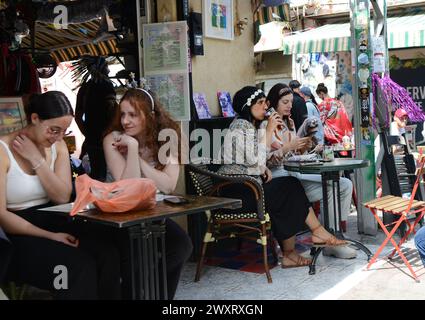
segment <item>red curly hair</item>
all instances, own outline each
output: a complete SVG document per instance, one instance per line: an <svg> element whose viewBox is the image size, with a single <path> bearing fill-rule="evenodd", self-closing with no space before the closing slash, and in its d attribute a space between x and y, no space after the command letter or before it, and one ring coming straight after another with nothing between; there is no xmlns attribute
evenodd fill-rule
<svg viewBox="0 0 425 320"><path fill-rule="evenodd" d="M169 141L159 141L159 135L162 130L167 129L173 130L177 133L179 145L179 152L178 159L180 159L181 149L181 132L180 125L172 119L170 115L164 108L159 101L151 91L148 91L154 100L154 112L152 112L152 103L150 98L147 93L137 89L129 89L121 99L120 104L126 100L132 106L139 115L143 114L145 118L145 126L144 131L145 135L144 146L149 149L152 153L154 160L157 164L155 168L158 170L163 170L166 166L160 163L158 156L159 151L162 146ZM107 133L108 134L114 131L124 132L121 122L121 109L117 107L117 111L112 124Z"/></svg>

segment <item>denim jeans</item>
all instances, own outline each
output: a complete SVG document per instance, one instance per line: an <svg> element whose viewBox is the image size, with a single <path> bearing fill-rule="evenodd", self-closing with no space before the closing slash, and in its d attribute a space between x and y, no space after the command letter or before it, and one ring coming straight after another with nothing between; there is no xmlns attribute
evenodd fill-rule
<svg viewBox="0 0 425 320"><path fill-rule="evenodd" d="M417 233L415 237L415 244L417 248L422 261L425 267L425 227L422 227Z"/></svg>
<svg viewBox="0 0 425 320"><path fill-rule="evenodd" d="M284 176L293 176L299 179L305 190L306 195L310 202L312 203L320 201L321 207L321 211L323 214L323 204L322 181L321 175L317 174L302 174L294 172L289 172L282 168L278 168L280 169L272 170L273 178ZM341 177L340 182L341 215L343 221L347 220L350 209L352 196L353 186L352 182L348 178ZM328 193L329 223L329 227L334 229L334 220L333 199L333 193L331 190L331 184L329 181L328 188ZM321 213L320 218L321 223L324 224L324 215Z"/></svg>

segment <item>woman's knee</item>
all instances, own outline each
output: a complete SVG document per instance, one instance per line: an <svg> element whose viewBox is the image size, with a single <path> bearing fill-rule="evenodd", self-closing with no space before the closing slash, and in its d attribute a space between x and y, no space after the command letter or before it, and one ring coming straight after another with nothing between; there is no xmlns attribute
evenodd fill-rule
<svg viewBox="0 0 425 320"><path fill-rule="evenodd" d="M351 195L353 191L353 185L352 181L346 178L342 177L340 179L340 187L341 193Z"/></svg>

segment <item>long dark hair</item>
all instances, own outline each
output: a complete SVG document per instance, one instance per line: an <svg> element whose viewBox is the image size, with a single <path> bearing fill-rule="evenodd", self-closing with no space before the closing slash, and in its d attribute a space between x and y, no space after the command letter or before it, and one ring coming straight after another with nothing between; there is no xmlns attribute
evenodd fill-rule
<svg viewBox="0 0 425 320"><path fill-rule="evenodd" d="M318 106L317 100L316 100L314 95L313 94L310 96L311 100L316 107Z"/></svg>
<svg viewBox="0 0 425 320"><path fill-rule="evenodd" d="M283 83L278 83L270 89L270 90L267 97L267 101L269 102L269 106L275 108L273 109L277 110L278 104L281 98L285 96L293 93L292 89L287 85ZM291 131L292 130L294 129L291 123L288 118L289 117L283 117L283 120Z"/></svg>
<svg viewBox="0 0 425 320"><path fill-rule="evenodd" d="M165 129L171 129L175 131L178 137L179 159L181 154L181 133L180 126L171 117L156 98L153 92L148 91L150 95L154 98L154 107L152 111L152 103L150 98L146 92L136 89L129 89L121 99L120 104L124 101L128 101L139 114L143 114L145 117L145 137L144 146L150 150L154 158L155 163L157 164L155 168L158 170L162 170L165 168L165 164L161 164L159 160L159 150L168 141L159 141L159 133ZM109 129L106 134L116 131L124 132L121 122L121 111L118 107L112 125Z"/></svg>
<svg viewBox="0 0 425 320"><path fill-rule="evenodd" d="M30 97L29 102L25 107L26 118L29 124L31 124L31 115L36 113L41 120L47 120L61 117L71 115L69 116L74 116L74 112L72 108L71 104L65 94L61 92L57 91L50 91L43 94L34 94Z"/></svg>

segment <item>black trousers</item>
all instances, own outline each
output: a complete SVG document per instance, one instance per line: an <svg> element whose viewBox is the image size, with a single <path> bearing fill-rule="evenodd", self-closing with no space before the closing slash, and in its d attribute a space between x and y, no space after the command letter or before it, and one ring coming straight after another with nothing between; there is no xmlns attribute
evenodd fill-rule
<svg viewBox="0 0 425 320"><path fill-rule="evenodd" d="M7 240L2 238L0 238L0 285L2 284L9 264L12 253L12 247L11 243Z"/></svg>
<svg viewBox="0 0 425 320"><path fill-rule="evenodd" d="M165 241L166 245L167 283L168 297L171 301L174 297L177 289L184 263L188 260L191 255L193 247L191 240L185 231L176 223L170 219L166 219L166 228ZM130 250L128 234L126 230L120 230L118 237L119 248L120 246L122 277L122 289L123 299L129 300L132 298Z"/></svg>
<svg viewBox="0 0 425 320"><path fill-rule="evenodd" d="M74 248L65 244L43 238L24 236L8 235L13 245L14 249L7 279L34 286L38 288L51 291L56 299L73 300L86 300L99 299L112 300L121 298L120 287L120 258L117 248L104 237L81 223L69 223L67 219L51 214L38 212L32 209L17 212L17 214L38 227L54 232L64 232L72 234L80 240L79 248ZM63 272L54 271L59 265L67 268L67 288L57 287L59 275L64 276ZM62 280L58 282L63 284Z"/></svg>

